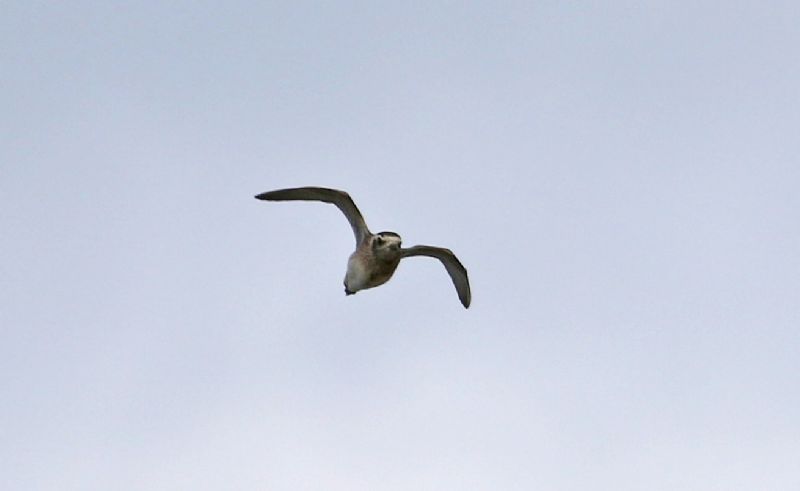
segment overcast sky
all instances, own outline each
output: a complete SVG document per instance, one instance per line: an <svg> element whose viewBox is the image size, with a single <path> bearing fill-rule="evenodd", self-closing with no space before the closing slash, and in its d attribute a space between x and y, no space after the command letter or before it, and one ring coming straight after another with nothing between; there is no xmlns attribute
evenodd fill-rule
<svg viewBox="0 0 800 491"><path fill-rule="evenodd" d="M0 488L12 490L727 490L797 490L800 485L800 8L796 2L74 2L20 1L0 5ZM397 231L405 242L452 248L469 271L474 303L465 311L442 265L432 258L407 259L389 284L345 298L342 284L353 235L338 209L321 203L269 203L252 199L259 192L308 184L345 189L352 195L372 230Z"/></svg>

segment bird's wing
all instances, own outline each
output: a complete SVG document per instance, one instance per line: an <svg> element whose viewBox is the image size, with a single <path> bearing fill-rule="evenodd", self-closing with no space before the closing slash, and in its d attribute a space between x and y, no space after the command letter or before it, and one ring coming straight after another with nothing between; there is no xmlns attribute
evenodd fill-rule
<svg viewBox="0 0 800 491"><path fill-rule="evenodd" d="M464 307L468 308L471 302L471 293L467 271L455 255L449 249L431 246L421 245L401 249L401 257L422 256L427 256L437 258L443 263L457 291L460 300Z"/></svg>
<svg viewBox="0 0 800 491"><path fill-rule="evenodd" d="M370 232L362 215L351 198L346 192L333 189L317 187L301 187L271 191L260 194L254 197L261 200L278 201L299 200L316 201L320 201L336 205L344 214L348 220L355 236L357 245L361 243L365 237L369 236Z"/></svg>

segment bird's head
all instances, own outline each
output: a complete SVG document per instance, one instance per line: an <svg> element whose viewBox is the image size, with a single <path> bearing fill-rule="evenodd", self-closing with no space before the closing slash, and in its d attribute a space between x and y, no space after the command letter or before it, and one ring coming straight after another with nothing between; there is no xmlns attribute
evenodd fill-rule
<svg viewBox="0 0 800 491"><path fill-rule="evenodd" d="M372 239L372 248L376 251L397 251L401 248L402 240L401 238L397 233L385 231L374 235Z"/></svg>

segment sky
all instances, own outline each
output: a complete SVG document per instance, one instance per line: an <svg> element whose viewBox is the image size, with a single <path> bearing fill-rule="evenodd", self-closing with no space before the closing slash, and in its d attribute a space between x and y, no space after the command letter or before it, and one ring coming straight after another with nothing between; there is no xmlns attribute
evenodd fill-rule
<svg viewBox="0 0 800 491"><path fill-rule="evenodd" d="M18 490L489 490L796 490L800 485L800 164L800 8L796 2L88 2L13 1L0 4L0 488ZM396 231L405 243L450 247L469 271L473 302L465 311L441 263L431 258L408 258L386 286L345 297L342 284L353 235L338 209L321 203L270 203L252 199L263 191L311 184L349 191L373 231Z"/></svg>

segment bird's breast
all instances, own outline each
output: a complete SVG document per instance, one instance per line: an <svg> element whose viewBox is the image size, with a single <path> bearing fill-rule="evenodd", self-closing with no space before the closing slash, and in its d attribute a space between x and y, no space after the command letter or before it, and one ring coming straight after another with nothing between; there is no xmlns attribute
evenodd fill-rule
<svg viewBox="0 0 800 491"><path fill-rule="evenodd" d="M399 259L387 261L378 258L371 254L364 254L357 251L349 258L345 282L348 289L352 291L356 291L376 287L386 282L391 278L399 263Z"/></svg>

